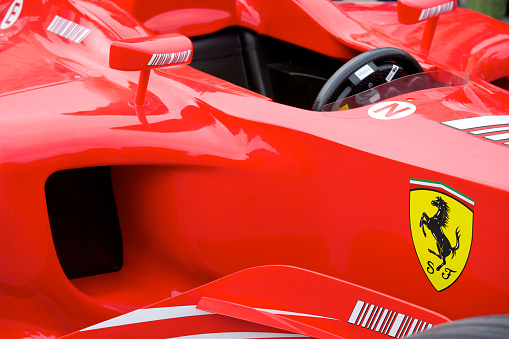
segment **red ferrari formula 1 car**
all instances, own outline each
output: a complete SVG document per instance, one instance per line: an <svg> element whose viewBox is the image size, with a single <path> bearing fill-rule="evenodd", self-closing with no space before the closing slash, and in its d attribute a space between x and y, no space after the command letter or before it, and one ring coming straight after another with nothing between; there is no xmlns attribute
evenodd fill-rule
<svg viewBox="0 0 509 339"><path fill-rule="evenodd" d="M509 249L509 27L500 21L458 7L456 0L410 0L358 3L324 0L190 0L186 1L92 0L9 0L0 2L0 338L183 338L187 339L244 338L400 338L412 335L430 337L481 333L489 338L506 337L509 326Z"/></svg>

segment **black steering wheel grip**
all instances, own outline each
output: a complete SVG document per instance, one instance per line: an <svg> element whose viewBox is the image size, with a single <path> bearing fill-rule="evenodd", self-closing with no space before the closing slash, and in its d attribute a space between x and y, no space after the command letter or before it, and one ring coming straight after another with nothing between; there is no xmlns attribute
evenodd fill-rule
<svg viewBox="0 0 509 339"><path fill-rule="evenodd" d="M423 72L422 68L416 60L411 55L404 51L399 49L387 47L382 47L365 52L355 57L346 63L334 73L322 88L314 102L312 109L316 111L320 111L324 105L343 99L349 96L357 94L369 89L403 76Z"/></svg>

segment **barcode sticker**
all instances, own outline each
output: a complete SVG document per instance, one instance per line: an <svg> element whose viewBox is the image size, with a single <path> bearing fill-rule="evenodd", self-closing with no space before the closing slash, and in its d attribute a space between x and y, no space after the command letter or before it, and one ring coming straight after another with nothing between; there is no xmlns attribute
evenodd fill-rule
<svg viewBox="0 0 509 339"><path fill-rule="evenodd" d="M433 327L433 325L422 321L388 309L358 300L349 318L348 323L362 327L379 333L385 335L396 338L402 338Z"/></svg>
<svg viewBox="0 0 509 339"><path fill-rule="evenodd" d="M429 8L423 9L420 14L419 21L425 20L438 15L452 11L454 7L454 1L453 1L448 2L448 3Z"/></svg>
<svg viewBox="0 0 509 339"><path fill-rule="evenodd" d="M365 78L369 75L373 73L375 71L367 64L361 68L354 73L359 79L359 80L363 80Z"/></svg>
<svg viewBox="0 0 509 339"><path fill-rule="evenodd" d="M81 43L85 37L92 33L90 29L63 18L57 15L48 27L47 30L60 36L76 43Z"/></svg>
<svg viewBox="0 0 509 339"><path fill-rule="evenodd" d="M391 70L387 76L386 78L386 82L390 82L399 69L400 68L396 65L393 65Z"/></svg>
<svg viewBox="0 0 509 339"><path fill-rule="evenodd" d="M171 53L153 54L147 65L152 66L158 66L175 64L182 63L189 61L191 54L191 49L186 51Z"/></svg>

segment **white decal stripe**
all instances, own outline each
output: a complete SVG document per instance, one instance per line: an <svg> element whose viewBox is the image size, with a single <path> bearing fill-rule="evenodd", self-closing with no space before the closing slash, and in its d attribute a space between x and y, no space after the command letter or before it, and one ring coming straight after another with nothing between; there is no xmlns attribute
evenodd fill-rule
<svg viewBox="0 0 509 339"><path fill-rule="evenodd" d="M221 333L210 333L191 335L186 336L172 337L168 339L245 339L268 338L293 338L297 337L302 338L308 338L310 337L301 334L285 333L258 332L257 332L225 332Z"/></svg>
<svg viewBox="0 0 509 339"><path fill-rule="evenodd" d="M509 126L505 126L507 127L500 127L485 129L468 132L471 134L472 134L476 135L489 133L503 131L509 130Z"/></svg>
<svg viewBox="0 0 509 339"><path fill-rule="evenodd" d="M424 331L426 328L427 322L425 322L422 324L422 328L421 326L420 332Z"/></svg>
<svg viewBox="0 0 509 339"><path fill-rule="evenodd" d="M392 322L394 314L394 312L390 310L384 324L383 325L381 329L380 333L385 334L386 334L389 328L389 326Z"/></svg>
<svg viewBox="0 0 509 339"><path fill-rule="evenodd" d="M387 316L388 310L389 309L385 309L383 312L382 316L379 321L376 327L375 331L378 332L379 332L382 325L386 316Z"/></svg>
<svg viewBox="0 0 509 339"><path fill-rule="evenodd" d="M75 26L71 26L72 22L66 20L60 28L57 33L59 35L65 38L66 38L66 32L68 32L69 28L70 25L72 29Z"/></svg>
<svg viewBox="0 0 509 339"><path fill-rule="evenodd" d="M381 307L377 306L376 305L375 311L374 309L373 315L368 325L366 326L372 330L373 329L375 325L379 315L380 315L380 311Z"/></svg>
<svg viewBox="0 0 509 339"><path fill-rule="evenodd" d="M48 31L52 31L54 30L54 26L56 26L58 22L58 18L60 17L56 16L52 21L48 27L47 29Z"/></svg>
<svg viewBox="0 0 509 339"><path fill-rule="evenodd" d="M415 329L417 324L419 321L418 319L414 319L411 325L407 335L408 335L408 336L413 334L414 330Z"/></svg>
<svg viewBox="0 0 509 339"><path fill-rule="evenodd" d="M475 205L473 200L459 193L445 185L440 183L416 180L411 179L409 183L414 184L431 187L440 188L457 197L473 206Z"/></svg>
<svg viewBox="0 0 509 339"><path fill-rule="evenodd" d="M153 54L147 65L153 65L153 63L157 56L156 54Z"/></svg>
<svg viewBox="0 0 509 339"><path fill-rule="evenodd" d="M366 327L368 321L370 317L372 311L374 307L374 306L375 305L371 304L364 318L364 322L363 320L361 327Z"/></svg>
<svg viewBox="0 0 509 339"><path fill-rule="evenodd" d="M191 49L186 51L171 53L153 54L147 65L152 66L158 66L167 65L186 62L189 61L191 54Z"/></svg>
<svg viewBox="0 0 509 339"><path fill-rule="evenodd" d="M63 18L57 15L55 17L47 28L47 30L60 36L64 38L72 41L76 43L80 43L87 35L91 33L91 30L85 27L71 21Z"/></svg>
<svg viewBox="0 0 509 339"><path fill-rule="evenodd" d="M415 332L413 333L417 333L419 332L423 322L420 320L417 325L415 329Z"/></svg>
<svg viewBox="0 0 509 339"><path fill-rule="evenodd" d="M472 131L468 133L476 135L509 130L509 126L503 126L492 128L484 128L485 127L504 125L509 125L509 115L493 115L489 116L484 116L462 119L447 121L441 123L445 125L456 129L463 130L482 128L484 129ZM486 136L483 138L485 139L497 142L501 140L509 139L509 133L503 133L501 134ZM504 143L504 145L509 145L509 143Z"/></svg>
<svg viewBox="0 0 509 339"><path fill-rule="evenodd" d="M405 323L398 337L399 338L403 338L405 337L408 330L412 321L413 321L413 318L407 316Z"/></svg>
<svg viewBox="0 0 509 339"><path fill-rule="evenodd" d="M423 9L421 12L420 16L419 17L418 21L422 21L424 18L426 14L427 10L428 9Z"/></svg>
<svg viewBox="0 0 509 339"><path fill-rule="evenodd" d="M392 327L391 328L388 335L395 338L405 317L405 315L398 313Z"/></svg>
<svg viewBox="0 0 509 339"><path fill-rule="evenodd" d="M309 314L293 312L278 310L272 309L254 308L257 310L273 314L280 315L290 315L307 317L318 318L327 319L338 320L338 319L327 317Z"/></svg>
<svg viewBox="0 0 509 339"><path fill-rule="evenodd" d="M157 61L157 65L164 65L170 57L170 55L168 54L160 54Z"/></svg>
<svg viewBox="0 0 509 339"><path fill-rule="evenodd" d="M384 334L388 334L390 329L391 329L393 324L394 324L394 320L397 314L398 313L394 311L390 311L392 312L391 315L390 319L386 325L386 328L384 330Z"/></svg>
<svg viewBox="0 0 509 339"><path fill-rule="evenodd" d="M75 36L76 31L78 31L80 30L80 26L75 24L75 25L72 26L71 29L67 29L66 32L63 37L69 39L74 36Z"/></svg>
<svg viewBox="0 0 509 339"><path fill-rule="evenodd" d="M207 312L196 309L196 305L191 305L187 306L179 306L171 307L153 308L139 309L123 315L100 323L81 330L82 331L86 331L113 327L159 320L163 320L186 317L204 315L211 315L212 313Z"/></svg>
<svg viewBox="0 0 509 339"><path fill-rule="evenodd" d="M153 65L158 65L159 61L161 57L160 58L160 54L154 54L155 58L154 62L153 60Z"/></svg>
<svg viewBox="0 0 509 339"><path fill-rule="evenodd" d="M364 315L370 304L368 303L366 303L365 306L362 311L360 315L356 324L356 325L360 325L361 322L364 316Z"/></svg>
<svg viewBox="0 0 509 339"><path fill-rule="evenodd" d="M396 314L394 311L390 311L390 313L387 319L387 321L384 327L380 333L387 334L390 328Z"/></svg>
<svg viewBox="0 0 509 339"><path fill-rule="evenodd" d="M419 21L425 20L430 18L444 13L449 12L453 9L454 5L454 1L450 1L449 3L444 4L429 8L423 9L419 17Z"/></svg>
<svg viewBox="0 0 509 339"><path fill-rule="evenodd" d="M489 136L484 136L484 138L494 141L498 141L502 140L509 139L509 133L500 133L502 134L498 134Z"/></svg>
<svg viewBox="0 0 509 339"><path fill-rule="evenodd" d="M348 321L348 323L353 324L355 324L358 316L363 307L364 303L363 301L358 300L352 312Z"/></svg>
<svg viewBox="0 0 509 339"><path fill-rule="evenodd" d="M368 326L371 330L375 330L374 329L382 313L384 308L383 307L375 306L377 307L374 314L373 313L373 317Z"/></svg>
<svg viewBox="0 0 509 339"><path fill-rule="evenodd" d="M509 115L491 115L489 116L481 116L477 117L454 120L443 122L441 123L460 130L465 130L469 129L500 125L509 124Z"/></svg>
<svg viewBox="0 0 509 339"><path fill-rule="evenodd" d="M408 316L405 316L403 321L396 335L397 338L401 338L406 328L409 318Z"/></svg>
<svg viewBox="0 0 509 339"><path fill-rule="evenodd" d="M86 38L91 31L90 29L83 27L83 29L82 33L78 36L77 36L75 41L78 43L79 43L85 38Z"/></svg>

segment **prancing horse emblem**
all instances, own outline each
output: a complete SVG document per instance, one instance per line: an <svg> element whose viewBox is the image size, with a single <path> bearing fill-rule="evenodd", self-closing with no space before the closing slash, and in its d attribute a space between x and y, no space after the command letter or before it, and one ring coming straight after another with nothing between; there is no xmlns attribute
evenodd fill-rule
<svg viewBox="0 0 509 339"><path fill-rule="evenodd" d="M474 200L449 186L441 182L418 179L410 179L410 230L416 254L420 264L426 276L438 293L448 288L458 279L466 266L469 256L473 238Z"/></svg>
<svg viewBox="0 0 509 339"><path fill-rule="evenodd" d="M423 211L420 222L420 226L422 229L424 236L426 237L425 225L427 227L435 239L438 252L438 254L429 248L428 251L439 258L443 261L436 269L438 272L446 263L446 258L452 254L453 259L460 245L459 241L460 237L459 227L455 230L456 240L456 245L452 248L450 242L443 232L443 228L447 227L448 225L450 209L447 203L439 196L431 202L432 205L438 208L438 209L434 216L430 217Z"/></svg>

